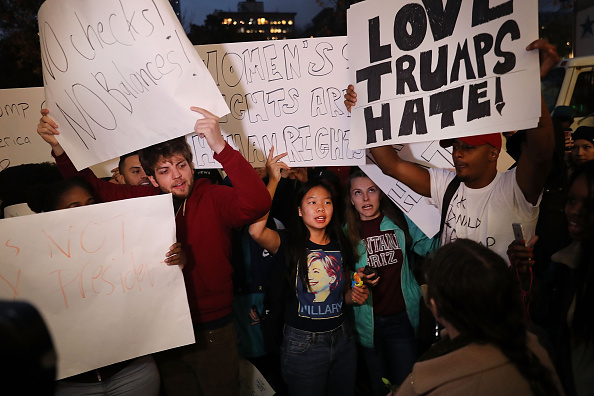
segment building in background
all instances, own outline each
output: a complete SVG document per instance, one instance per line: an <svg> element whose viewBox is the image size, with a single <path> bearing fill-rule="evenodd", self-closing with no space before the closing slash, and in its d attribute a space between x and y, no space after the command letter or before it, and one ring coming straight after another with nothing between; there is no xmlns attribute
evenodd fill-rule
<svg viewBox="0 0 594 396"><path fill-rule="evenodd" d="M264 12L264 5L262 1L249 0L238 3L238 12L229 12L218 10L207 16L206 24L209 30L218 30L221 36L229 38L227 41L248 41L271 40L286 39L295 38L295 28L294 21L296 13L292 12Z"/></svg>

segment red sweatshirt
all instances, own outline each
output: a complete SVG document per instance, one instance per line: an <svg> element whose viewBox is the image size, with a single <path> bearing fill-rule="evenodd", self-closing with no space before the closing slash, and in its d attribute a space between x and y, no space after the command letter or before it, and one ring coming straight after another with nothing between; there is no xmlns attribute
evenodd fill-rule
<svg viewBox="0 0 594 396"><path fill-rule="evenodd" d="M222 152L213 157L221 164L229 177L233 187L215 185L206 179L196 180L191 194L176 215L177 240L181 242L187 257L187 263L183 270L189 305L193 322L197 324L214 321L232 313L233 294L231 256L231 229L253 223L270 210L271 200L265 185L250 165L239 152L227 145ZM157 194L159 189L146 186L131 186L114 184L97 178L92 171L86 169L78 173L65 154L55 159L64 177L82 176L94 186L99 199L104 202Z"/></svg>

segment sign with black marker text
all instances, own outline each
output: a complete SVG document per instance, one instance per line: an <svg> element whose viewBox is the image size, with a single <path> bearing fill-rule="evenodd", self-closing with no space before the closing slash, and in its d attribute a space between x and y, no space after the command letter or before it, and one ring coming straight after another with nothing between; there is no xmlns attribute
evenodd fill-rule
<svg viewBox="0 0 594 396"><path fill-rule="evenodd" d="M48 0L41 6L38 16L46 100L51 116L57 123L61 132L59 140L78 170L153 144L191 133L195 122L200 116L190 110L191 105L201 107L220 117L227 113L228 109L205 66L191 45L169 3L165 0Z"/></svg>
<svg viewBox="0 0 594 396"><path fill-rule="evenodd" d="M43 105L43 88L23 88L21 89L14 89L0 90L0 171L12 166L37 162L54 161L50 154L51 148L37 135L36 126L40 117L39 111Z"/></svg>
<svg viewBox="0 0 594 396"><path fill-rule="evenodd" d="M348 83L348 70L346 48L346 37L335 37L237 43L195 46L229 106L231 113L221 119L220 123L224 138L255 166L264 166L271 147L275 146L275 153L289 153L282 161L292 166L331 166L364 164L365 150L352 150L350 144L350 118L344 103L344 91ZM203 138L193 135L187 138L194 151L196 167L221 167L212 158L211 151Z"/></svg>
<svg viewBox="0 0 594 396"><path fill-rule="evenodd" d="M352 130L357 131L351 138L352 148L372 147L396 143L408 143L529 128L536 126L540 112L540 77L537 51L526 52L526 46L538 38L537 1L444 0L410 0L402 3L389 0L367 0L351 6L348 12L348 35L349 51L360 55L349 59L349 72L357 94L357 104L352 113Z"/></svg>

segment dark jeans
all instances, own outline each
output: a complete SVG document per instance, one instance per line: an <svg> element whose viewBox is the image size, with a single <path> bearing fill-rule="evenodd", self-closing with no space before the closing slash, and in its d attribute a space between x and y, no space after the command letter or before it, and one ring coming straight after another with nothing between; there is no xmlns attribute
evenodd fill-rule
<svg viewBox="0 0 594 396"><path fill-rule="evenodd" d="M285 325L283 342L281 352L281 370L291 396L316 396L335 395L346 396L354 394L356 374L356 349L352 332L348 324L345 323L334 330L326 332L312 332L296 329Z"/></svg>
<svg viewBox="0 0 594 396"><path fill-rule="evenodd" d="M211 330L203 330L195 331L196 343L189 345L164 351L154 355L161 377L162 388L167 396L239 396L239 362L236 335L232 322L220 328Z"/></svg>
<svg viewBox="0 0 594 396"><path fill-rule="evenodd" d="M414 332L407 315L406 311L389 316L374 316L374 348L363 348L365 359L369 373L373 395L378 396L385 396L388 392L388 388L382 383L382 377L386 378L394 385L399 386L410 372L417 358L417 343Z"/></svg>

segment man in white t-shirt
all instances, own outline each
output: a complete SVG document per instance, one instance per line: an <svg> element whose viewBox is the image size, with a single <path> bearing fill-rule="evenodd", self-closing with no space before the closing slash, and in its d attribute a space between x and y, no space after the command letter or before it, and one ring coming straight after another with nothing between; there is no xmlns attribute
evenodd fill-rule
<svg viewBox="0 0 594 396"><path fill-rule="evenodd" d="M513 238L511 223L516 222L523 223L527 240L533 235L538 215L538 205L551 162L554 145L554 135L552 121L545 103L541 97L541 116L536 127L527 131L527 139L515 168L499 174L496 167L501 145L501 134L495 134L449 139L440 143L445 147L452 146L455 173L444 169L427 169L400 158L391 146L371 148L373 156L384 173L397 179L419 194L431 198L431 202L441 211L444 194L449 183L456 174L461 182L449 204L442 232L442 243L447 243L459 238L472 239L494 250L508 261L506 251ZM554 46L541 39L530 44L526 50L539 49L541 62L540 74L543 78L560 58ZM349 110L356 102L356 94L350 85L345 96L345 104Z"/></svg>
<svg viewBox="0 0 594 396"><path fill-rule="evenodd" d="M451 198L446 213L441 238L442 245L460 238L472 239L490 248L507 260L506 249L513 239L512 222L522 223L525 231L527 240L533 236L539 212L538 208L541 193L534 194L535 200L528 200L517 179L518 167L502 173L497 173L495 165L502 145L501 135L497 133L440 141L443 147L453 146L453 156L456 172L437 168L429 168L430 182L430 202L442 212L443 198L447 187L456 174L461 182ZM480 182L476 183L477 178Z"/></svg>

